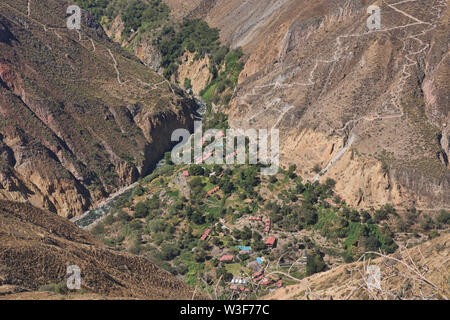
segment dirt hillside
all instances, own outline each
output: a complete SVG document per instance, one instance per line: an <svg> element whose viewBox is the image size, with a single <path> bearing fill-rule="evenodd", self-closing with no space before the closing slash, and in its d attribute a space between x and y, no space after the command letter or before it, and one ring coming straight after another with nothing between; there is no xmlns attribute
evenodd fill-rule
<svg viewBox="0 0 450 320"><path fill-rule="evenodd" d="M389 256L379 257L372 260L368 258L364 261L343 265L334 269L305 278L299 284L280 289L267 296L266 299L278 299L282 300L301 299L332 299L336 300L351 299L441 299L450 297L450 262L449 258L450 232L439 237L415 247L409 249L403 248L394 254ZM380 268L380 278L379 282L374 282L370 279L372 274L370 266L376 266ZM374 284L369 290L369 284Z"/></svg>
<svg viewBox="0 0 450 320"><path fill-rule="evenodd" d="M195 292L181 281L176 279L169 273L160 269L144 258L118 252L107 248L90 235L65 219L49 212L34 207L30 205L0 200L0 298L13 299L19 298L44 299L60 299L64 298L81 299L88 298L101 299L105 298L114 299L118 298L145 299L191 299ZM80 293L73 292L68 296L63 296L47 292L42 287L66 282L68 276L66 274L68 265L77 265L81 270L82 284Z"/></svg>
<svg viewBox="0 0 450 320"><path fill-rule="evenodd" d="M193 124L192 112L195 108L195 103L169 82L109 39L101 26L86 11L82 12L81 30L68 30L66 12L70 2L59 0L28 1L24 0L6 0L0 2L0 199L19 201L28 201L35 205L67 217L79 215L119 189L133 183L141 176L147 175L155 164L170 147L170 134L177 128L191 128Z"/></svg>
<svg viewBox="0 0 450 320"><path fill-rule="evenodd" d="M338 192L351 204L366 208L390 202L398 206L414 206L425 210L450 208L449 130L450 126L449 109L449 32L448 23L450 13L447 0L378 1L370 0L204 0L185 16L203 18L212 26L220 28L222 41L234 47L242 46L248 58L233 97L229 112L232 126L239 128L271 128L280 130L282 165L296 163L302 176L323 180L331 178L336 179ZM367 10L372 4L380 7L381 27L370 31L366 23L369 17ZM179 7L178 1L166 1L176 11ZM316 165L322 170L320 176L312 170Z"/></svg>

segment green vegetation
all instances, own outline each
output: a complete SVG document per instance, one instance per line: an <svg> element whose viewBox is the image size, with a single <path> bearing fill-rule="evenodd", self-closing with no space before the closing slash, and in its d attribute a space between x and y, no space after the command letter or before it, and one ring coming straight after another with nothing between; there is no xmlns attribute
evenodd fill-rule
<svg viewBox="0 0 450 320"><path fill-rule="evenodd" d="M159 27L166 21L169 19L170 9L163 1L159 0L143 1L139 0L135 0L130 2L126 9L123 12L121 16L125 26L125 32L128 34L133 31L138 31L141 27L145 30L155 29Z"/></svg>
<svg viewBox="0 0 450 320"><path fill-rule="evenodd" d="M188 90L192 88L192 84L190 79L189 78L185 78L184 83L184 87L187 91Z"/></svg>
<svg viewBox="0 0 450 320"><path fill-rule="evenodd" d="M77 4L82 8L88 11L98 20L99 20L104 16L112 16L112 10L111 6L108 5L110 1L106 0L77 0L76 3Z"/></svg>
<svg viewBox="0 0 450 320"><path fill-rule="evenodd" d="M153 44L158 48L162 55L162 65L165 69L165 76L168 78L177 71L180 58L187 49L189 52L196 53L197 58L203 57L207 54L212 55L221 48L219 38L219 33L217 29L210 28L207 23L201 20L185 20L178 26L174 26L170 25L163 28L154 41Z"/></svg>
<svg viewBox="0 0 450 320"><path fill-rule="evenodd" d="M205 101L210 102L217 103L221 102L226 105L230 102L232 96L231 92L224 95L224 93L232 91L237 84L239 76L244 66L242 61L243 53L241 49L236 49L227 52L223 58L225 66L224 70L219 72L218 68L221 64L220 62L211 68L212 78L211 82L209 84L200 94ZM220 58L213 59L214 62L221 61L221 55Z"/></svg>
<svg viewBox="0 0 450 320"><path fill-rule="evenodd" d="M139 31L143 32L161 27L165 21L169 20L170 8L161 0L123 0L119 1L97 0L77 0L76 3L82 8L89 11L97 20L103 24L111 22L119 13L124 24L124 34L128 35L135 31Z"/></svg>
<svg viewBox="0 0 450 320"><path fill-rule="evenodd" d="M96 0L80 0L76 3L91 13L105 27L109 26L116 17L120 16L124 24L124 30L122 34L123 40L127 40L129 50L133 50L134 46L143 39L155 47L161 53L161 65L164 70L164 76L168 79L177 74L178 68L181 63L181 58L185 52L194 53L195 60L209 56L209 70L211 75L208 83L200 94L207 103L211 103L228 105L232 98L234 89L237 84L239 76L243 68L243 53L240 48L231 50L227 47L221 45L218 29L212 28L204 21L197 19L186 19L181 22L170 20L170 8L161 0L118 0L114 1ZM191 79L181 79L186 90L192 88ZM133 38L128 37L134 32Z"/></svg>
<svg viewBox="0 0 450 320"><path fill-rule="evenodd" d="M212 100L217 103L220 99L220 94L224 93L227 88L233 89L236 86L239 75L244 65L239 61L243 56L241 49L232 50L220 44L219 31L214 28L210 28L205 21L193 19L195 20L185 20L178 26L164 26L153 43L159 50L162 55L162 66L165 68L164 75L168 78L177 71L181 56L187 51L196 54L195 59L204 58L207 54L210 58L210 70L212 78L209 84L201 93L202 97L208 102ZM190 88L190 79L185 79L184 83L185 89ZM225 101L229 101L231 97L224 97ZM223 65L225 66L224 71L219 72Z"/></svg>
<svg viewBox="0 0 450 320"><path fill-rule="evenodd" d="M323 259L324 254L322 252L316 251L309 254L307 256L306 275L309 276L315 273L321 272L327 269L327 267Z"/></svg>
<svg viewBox="0 0 450 320"><path fill-rule="evenodd" d="M392 205L386 205L376 210L356 210L346 205L334 192L335 180L328 179L322 184L305 182L295 174L295 165L273 177L260 177L258 166L240 165L231 167L204 164L187 166L177 165L167 163L155 171L150 178L143 179L140 186L132 192L132 198L121 202L114 219L100 226L97 236L107 239L106 243L117 248L146 256L161 267L176 275L182 275L187 283L209 289L200 278L212 284L220 278L222 287L226 287L232 277L251 272L249 265L258 256L273 264L282 256L280 263L289 265L300 258L304 249L307 253L305 261L291 269L291 275L301 278L327 269L327 260L340 259L350 263L368 251L395 252L394 236L398 215ZM268 234L263 230L264 222L249 223L251 216L270 218L271 228L276 232L279 244L275 250L268 249L265 244ZM186 178L187 186L181 187L177 179L185 169L190 173ZM443 212L431 222L448 223L448 213ZM241 254L236 246L251 246L252 254ZM219 262L219 258L226 253L234 256L233 262ZM271 195L261 196L261 190L270 185L272 189ZM325 237L327 246L323 247L317 243L317 235ZM206 240L199 240L207 228L211 229ZM207 196L207 192L217 186L221 189L214 194ZM407 218L419 222L425 218L411 217ZM189 189L190 196L184 196L185 188ZM218 116L211 114L205 121ZM438 234L430 231L430 237ZM229 230L223 229L222 225L228 226Z"/></svg>

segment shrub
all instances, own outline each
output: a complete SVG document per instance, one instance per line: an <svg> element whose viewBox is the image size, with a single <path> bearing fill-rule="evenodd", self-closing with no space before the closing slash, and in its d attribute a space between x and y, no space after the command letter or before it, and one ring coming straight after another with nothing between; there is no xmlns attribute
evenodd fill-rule
<svg viewBox="0 0 450 320"><path fill-rule="evenodd" d="M184 83L184 88L187 90L192 88L192 84L190 79L189 78L185 78Z"/></svg>
<svg viewBox="0 0 450 320"><path fill-rule="evenodd" d="M233 96L231 93L230 94L226 94L223 98L222 100L222 104L227 105L229 104Z"/></svg>
<svg viewBox="0 0 450 320"><path fill-rule="evenodd" d="M365 245L366 251L376 251L381 247L381 243L379 241L376 236L370 235L366 240Z"/></svg>
<svg viewBox="0 0 450 320"><path fill-rule="evenodd" d="M69 292L68 291L67 285L65 281L63 281L56 284L50 284L42 286L39 289L39 291L46 291L53 292L58 294L65 295Z"/></svg>
<svg viewBox="0 0 450 320"><path fill-rule="evenodd" d="M176 245L170 244L163 244L161 248L161 258L164 260L168 261L172 260L180 254L180 250Z"/></svg>
<svg viewBox="0 0 450 320"><path fill-rule="evenodd" d="M313 168L312 167L312 171L315 173L317 173L321 172L322 168L321 170L320 164L315 164Z"/></svg>
<svg viewBox="0 0 450 320"><path fill-rule="evenodd" d="M363 223L369 223L371 220L371 216L369 212L363 209L362 209L360 213L362 220Z"/></svg>
<svg viewBox="0 0 450 320"><path fill-rule="evenodd" d="M427 216L423 218L420 224L421 228L423 228L425 230L429 230L433 228L434 226L433 220L428 216Z"/></svg>
<svg viewBox="0 0 450 320"><path fill-rule="evenodd" d="M133 191L132 195L135 196L141 196L145 193L145 189L139 184Z"/></svg>
<svg viewBox="0 0 450 320"><path fill-rule="evenodd" d="M166 229L167 225L163 220L159 219L154 219L156 220L151 221L149 225L150 230L154 233L162 232Z"/></svg>
<svg viewBox="0 0 450 320"><path fill-rule="evenodd" d="M336 181L330 178L327 178L325 184L328 189L333 189L335 187L336 183Z"/></svg>
<svg viewBox="0 0 450 320"><path fill-rule="evenodd" d="M202 166L198 165L195 164L195 165L190 166L189 170L189 174L192 176L202 176L204 174L204 170Z"/></svg>
<svg viewBox="0 0 450 320"><path fill-rule="evenodd" d="M306 273L308 277L309 276L316 273L324 271L326 269L326 265L323 259L323 254L319 252L315 252L317 253L308 254L307 257Z"/></svg>
<svg viewBox="0 0 450 320"><path fill-rule="evenodd" d="M111 225L115 222L115 218L113 214L108 214L104 220L104 224L107 225Z"/></svg>
<svg viewBox="0 0 450 320"><path fill-rule="evenodd" d="M436 218L436 222L439 224L450 224L450 212L445 210L441 210L439 214Z"/></svg>
<svg viewBox="0 0 450 320"><path fill-rule="evenodd" d="M104 234L105 232L104 224L102 222L98 222L100 223L97 223L94 227L91 232L92 232L93 235L98 236Z"/></svg>
<svg viewBox="0 0 450 320"><path fill-rule="evenodd" d="M134 213L134 217L137 218L145 218L149 213L149 209L146 202L140 202L136 204Z"/></svg>
<svg viewBox="0 0 450 320"><path fill-rule="evenodd" d="M151 199L147 200L147 207L151 210L155 210L160 208L160 200L158 196L156 195L154 195Z"/></svg>
<svg viewBox="0 0 450 320"><path fill-rule="evenodd" d="M361 218L360 215L357 210L352 210L350 214L349 219L353 222L360 222Z"/></svg>

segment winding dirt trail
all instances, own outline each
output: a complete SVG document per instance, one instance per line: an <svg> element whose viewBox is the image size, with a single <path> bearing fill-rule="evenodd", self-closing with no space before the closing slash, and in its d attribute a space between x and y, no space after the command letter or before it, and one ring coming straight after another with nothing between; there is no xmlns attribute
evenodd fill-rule
<svg viewBox="0 0 450 320"><path fill-rule="evenodd" d="M119 84L122 85L129 81L122 82L120 76L120 72L118 68L118 64L113 54L109 48L108 51L112 59L114 64L114 68L117 75L117 79Z"/></svg>
<svg viewBox="0 0 450 320"><path fill-rule="evenodd" d="M433 30L437 27L437 21L439 20L442 10L436 9L439 7L446 7L446 0L440 0L438 5L432 8L438 13L434 12L435 18L433 23L423 21L395 7L395 6L406 3L420 1L418 0L408 0L390 4L383 0L386 5L397 12L398 12L415 21L416 23L396 27L398 28L421 24L428 25L431 27L416 34L410 35L401 39L403 46L402 51L405 51L407 46L406 42L411 39L419 43L419 50L415 51L409 51L405 53L404 58L408 61L403 65L402 74L396 85L396 90L391 93L391 102L397 111L393 114L384 114L386 115L375 114L371 116L365 116L358 119L347 122L341 130L345 130L348 126L348 125L353 123L355 128L361 121L365 121L369 122L377 120L383 120L396 118L400 118L404 116L404 111L400 103L400 98L407 80L413 75L408 71L410 67L417 65L417 60L413 60L412 57L422 53L429 49L430 45L418 38ZM319 174L314 177L313 181L318 181L320 176L328 172L332 165L340 159L348 148L352 145L356 137L354 133L352 133L350 139L338 153ZM388 29L372 31L375 32L384 32L392 30L392 28ZM373 32L369 32L361 35L369 34ZM354 37L358 35L350 35ZM340 40L337 41L340 45Z"/></svg>
<svg viewBox="0 0 450 320"><path fill-rule="evenodd" d="M263 85L254 87L251 92L238 99L239 103L251 110L251 105L248 101L251 96L258 96L257 89L261 89L269 87L279 88L294 87L307 87L316 85L314 78L319 64L333 64L328 73L325 87L335 69L335 64L345 59L349 54L348 46L344 48L343 41L345 39L367 36L376 33L387 32L407 28L419 25L424 25L429 27L417 33L410 35L400 39L403 44L402 51L405 51L404 57L405 61L402 67L401 75L397 82L394 90L390 93L391 97L390 101L395 110L383 114L377 113L359 118L350 120L344 124L342 128L335 130L345 135L346 128L353 124L353 127L349 133L350 137L343 147L317 176L313 177L316 182L321 175L325 174L344 154L357 138L357 134L353 131L362 121L371 122L377 120L382 120L400 118L404 116L404 112L400 102L400 98L408 79L412 76L410 68L417 65L417 61L412 58L423 53L430 48L430 44L423 42L419 37L423 36L437 27L437 23L442 13L442 9L446 7L446 0L438 0L436 5L432 8L434 18L432 22L426 22L396 7L405 3L418 2L422 0L406 0L390 4L382 0L386 6L414 21L408 24L377 30L373 30L359 34L349 34L340 36L336 38L336 45L332 59L315 59L314 65L305 82L294 82L287 85L278 79L270 83ZM248 123L270 110L277 110L280 114L272 128L273 129L277 127L288 112L292 110L295 106L291 105L285 106L279 109L274 109L281 104L281 98L275 98L267 105L263 106L260 111L245 120ZM407 42L411 40L417 43L417 50L407 49ZM289 66L285 69L294 68L293 74L301 69L295 66ZM325 86L321 91L319 98L324 93Z"/></svg>
<svg viewBox="0 0 450 320"><path fill-rule="evenodd" d="M314 182L319 180L320 176L328 172L329 170L333 165L335 163L344 155L348 148L352 145L356 138L355 134L351 134L349 140L345 143L343 148L332 158L325 168L320 171L312 180Z"/></svg>
<svg viewBox="0 0 450 320"><path fill-rule="evenodd" d="M111 50L105 45L95 40L82 30L76 30L79 36L79 39L74 41L78 42L81 46L87 49L82 42L85 41L90 41L94 52L99 52L96 47L103 47L107 52L100 54L104 55L108 59L112 59L113 63L113 68L117 76L117 80L120 85L122 85L132 81L130 80L122 81L121 75L119 69L118 63ZM59 39L63 39L62 38L58 31L63 31L67 32L70 31L66 26L62 27L49 26L31 17L32 8L32 4L31 0L28 0L27 7L27 14L18 9L2 1L1 0L0 5L5 7L16 12L21 15L25 16L28 20L42 27L45 32L52 31ZM162 83L168 83L170 89L173 94L174 92L172 86L168 80L163 77L164 76L159 75L163 80L156 85L149 84L147 85L153 86L152 90L155 90ZM135 80L142 83L146 83L138 79ZM60 20L64 22L65 26L65 21L62 17ZM86 38L87 39L83 40L83 33Z"/></svg>

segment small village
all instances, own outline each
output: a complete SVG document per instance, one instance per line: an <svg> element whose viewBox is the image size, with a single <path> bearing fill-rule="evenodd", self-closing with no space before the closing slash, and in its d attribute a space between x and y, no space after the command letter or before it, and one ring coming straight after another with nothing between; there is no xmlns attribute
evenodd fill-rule
<svg viewBox="0 0 450 320"><path fill-rule="evenodd" d="M274 289L283 287L283 279L278 275L266 271L268 265L265 258L259 255L253 250L251 246L235 246L238 251L234 254L230 253L229 248L225 248L223 253L218 256L219 268L224 266L242 261L241 257L245 255L247 261L246 268L251 271L246 274L241 270L239 275L234 274L229 283L228 289L236 295L240 293L249 293L256 287L261 287ZM239 224L244 224L252 229L262 229L262 233L265 238L264 242L265 248L269 252L277 247L277 238L271 235L271 222L269 217L257 216L248 216ZM227 226L225 218L221 218L214 226L206 228L200 238L201 242L207 242L211 240L211 233L218 225L221 231L217 236L224 237L226 233L232 236L232 226ZM307 254L304 248L301 252L301 258L295 262L300 267L304 267L307 261ZM216 186L206 192L205 198L209 198L220 191L220 187ZM292 267L294 262L280 262L279 267ZM187 178L191 175L188 170L183 170L182 175ZM330 198L329 203L337 206ZM218 177L219 178L224 174L224 170ZM217 175L214 171L210 176Z"/></svg>
<svg viewBox="0 0 450 320"><path fill-rule="evenodd" d="M303 179L295 174L296 166L281 168L276 176L261 176L260 171L261 165L226 165L206 164L215 155L214 151L195 159L193 165L174 165L171 161L171 154L167 153L164 160L152 174L141 180L132 192L126 194L113 205L110 214L90 230L108 246L142 255L186 282L227 299L256 298L278 288L297 283L301 278L354 259L362 248L357 246L368 237L373 239L375 249L381 247L393 251L394 245L388 231L382 230L369 218L381 210L386 217L390 208L362 214L344 204L344 200L333 191L335 182L328 178L324 184ZM204 137L201 141L202 147L211 138L218 148L223 146L217 138L225 138L222 130L215 137ZM225 160L238 155L235 151L225 155ZM367 229L362 236L360 229Z"/></svg>

